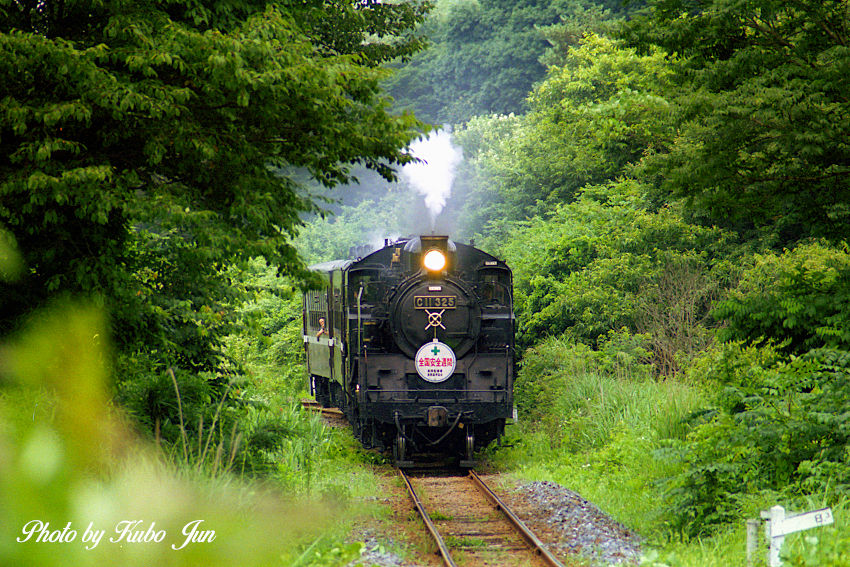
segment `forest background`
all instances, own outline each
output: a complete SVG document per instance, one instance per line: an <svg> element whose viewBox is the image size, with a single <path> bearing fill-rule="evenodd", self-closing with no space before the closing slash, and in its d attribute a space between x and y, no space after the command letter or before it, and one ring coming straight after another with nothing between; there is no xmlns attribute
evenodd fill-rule
<svg viewBox="0 0 850 567"><path fill-rule="evenodd" d="M648 539L647 565L743 565L742 520L778 502L790 508L833 505L839 526L788 544L785 561L795 565L847 565L850 545L842 516L850 487L850 314L848 102L850 7L846 1L662 0L643 2L439 0L433 4L371 2L45 2L0 1L0 6L0 304L3 503L0 554L19 564L56 564L48 546L10 543L35 515L61 528L71 518L109 523L128 514L162 519L170 534L201 513L231 548L196 546L190 555L161 554L162 564L230 564L235 553L251 564L343 564L358 552L328 518L373 490L368 471L355 463L375 460L297 409L303 385L297 288L314 281L305 264L345 256L352 245L410 232L412 218L423 218L422 196L396 171L412 159L405 149L432 124L445 125L464 154L437 227L505 259L514 270L520 368L513 444L489 457L518 476L566 481ZM111 548L73 549L80 564L104 560ZM257 545L255 533L272 527L292 537ZM297 495L324 500L319 514L287 499ZM110 560L125 564L152 559L118 554Z"/></svg>

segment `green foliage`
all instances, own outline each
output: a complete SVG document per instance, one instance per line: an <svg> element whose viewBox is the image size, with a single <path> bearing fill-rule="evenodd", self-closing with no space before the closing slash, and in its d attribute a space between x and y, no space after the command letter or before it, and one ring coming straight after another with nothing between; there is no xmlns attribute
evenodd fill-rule
<svg viewBox="0 0 850 567"><path fill-rule="evenodd" d="M135 419L143 430L171 442L178 442L187 426L197 433L196 427L200 421L209 424L212 420L218 399L223 393L217 389L207 375L199 373L158 369L154 361L134 357L125 361L116 368L125 372L117 384L118 394L117 399Z"/></svg>
<svg viewBox="0 0 850 567"><path fill-rule="evenodd" d="M164 365L206 371L221 367L220 344L231 323L220 308L231 299L223 273L225 261L262 254L288 273L311 280L290 241L301 224L299 213L316 209L289 172L297 167L328 188L351 179L355 162L392 179L392 168L410 159L402 150L415 136L419 124L412 116L392 116L377 83L384 73L376 66L387 58L408 54L420 44L409 33L425 9L419 5L341 2L332 5L285 7L253 3L51 2L37 4L1 2L5 15L0 26L0 81L5 85L0 113L0 223L14 236L27 270L16 284L2 283L0 332L10 331L24 314L57 293L94 295L110 310L121 353L156 352ZM338 28L315 25L325 14Z"/></svg>
<svg viewBox="0 0 850 567"><path fill-rule="evenodd" d="M720 337L730 340L754 340L762 338L782 344L786 351L801 354L812 348L827 347L848 350L850 346L850 316L846 308L850 298L850 255L846 249L834 248L818 242L799 246L780 254L770 253L755 256L750 267L743 273L737 286L726 299L717 305L714 312L715 316L727 322Z"/></svg>
<svg viewBox="0 0 850 567"><path fill-rule="evenodd" d="M743 565L747 563L744 527L742 522L735 526L730 526L729 530L711 537L695 538L682 537L677 534L664 534L664 540L645 546L640 565L647 567L727 567L731 565ZM760 559L757 555L756 562Z"/></svg>
<svg viewBox="0 0 850 567"><path fill-rule="evenodd" d="M290 279L282 277L260 257L247 263L242 270L232 269L230 274L235 286L242 289L244 298L235 309L241 325L225 341L225 352L245 370L245 378L234 382L229 404L221 419L233 424L240 441L232 458L231 471L272 480L288 492L314 495L338 502L346 502L372 490L367 474L351 487L351 478L360 474L351 466L351 461L360 461L359 445L346 429L334 430L326 426L320 416L304 411L299 401L307 395L301 322L301 295ZM225 425L224 433L231 430Z"/></svg>
<svg viewBox="0 0 850 567"><path fill-rule="evenodd" d="M285 383L296 383L293 377L302 375L304 369L302 333L301 295L299 289L291 279L279 275L276 268L267 264L264 258L254 258L241 267L231 267L229 274L233 287L241 290L234 311L239 324L225 341L225 354L241 367L252 363L260 363L278 368L280 373L287 377ZM288 396L296 396L296 391L287 391Z"/></svg>
<svg viewBox="0 0 850 567"><path fill-rule="evenodd" d="M266 485L246 483L224 473L211 476L206 468L169 465L126 427L117 410L108 403L106 363L110 358L104 318L98 310L77 304L38 314L12 342L2 344L4 363L0 371L0 503L0 562L5 565L49 567L63 565L232 565L234 555L243 566L292 565L338 517L338 509L327 501L286 498ZM302 556L300 565L335 565L358 556L359 544L341 547L342 536L332 533L322 539L321 556ZM18 542L25 524L34 520L49 522L51 531L69 526L76 531L75 539L66 543ZM110 542L119 523L142 519L142 531L152 524L167 533L164 541L142 543ZM201 529L215 531L215 541L191 544L178 552L170 548L186 539L180 532L187 523L203 519ZM81 541L87 526L106 532L99 544L91 550ZM300 408L283 420L285 424L304 423ZM310 441L330 437L323 426ZM274 538L260 537L267 529L276 534ZM330 483L328 475L321 476L322 483ZM360 477L358 484L369 485Z"/></svg>
<svg viewBox="0 0 850 567"><path fill-rule="evenodd" d="M645 17L628 25L638 52L592 36L554 57L561 62L531 94L529 115L511 119L507 133L496 119L476 123L460 138L472 147L480 185L468 192L475 207L493 200L473 230L489 231L515 271L521 345L533 345L523 362L545 379L517 381L518 399L529 408L556 408L533 419L546 427L541 439L559 439L561 421L581 434L587 430L569 402L569 384L547 385L556 350L547 338L564 334L583 345L559 346L577 361L605 345L598 339L621 327L650 335L645 345L659 374L676 374L713 342L712 326L721 323L721 338L743 342L720 346L699 360L688 376L717 390L717 396L655 458L671 471L667 504L672 527L687 536L706 532L737 518L759 498L777 494L786 499L817 492L834 501L847 491L846 386L846 251L816 241L784 253L751 256L726 227L750 239L751 247L797 242L813 234L834 242L846 236L846 103L839 93L846 91L844 4L836 2L690 2L659 0Z"/></svg>
<svg viewBox="0 0 850 567"><path fill-rule="evenodd" d="M376 249L382 246L384 238L396 238L413 234L418 230L425 232L431 230L427 215L420 213L425 209L421 202L421 197L410 191L392 192L379 199L365 199L355 206L343 206L337 215L332 217L316 218L305 226L294 243L303 257L309 262L314 263L349 258L350 247L370 244ZM418 218L411 218L410 211L420 211Z"/></svg>
<svg viewBox="0 0 850 567"><path fill-rule="evenodd" d="M645 552L641 564L650 567L721 567L746 564L744 522L737 522L725 532L709 538L690 539L686 538L674 538ZM781 555L783 565L804 566L810 567L821 566L839 567L846 564L848 560L847 500L832 505L835 521L834 525L789 535L785 538ZM807 511L824 507L823 499L807 498L798 509ZM761 545L756 553L754 565L765 565L766 546ZM767 500L759 503L763 510L776 502ZM752 508L754 516L758 508Z"/></svg>
<svg viewBox="0 0 850 567"><path fill-rule="evenodd" d="M660 382L651 378L647 365L646 338L621 331L609 335L599 351L563 338L548 339L525 353L516 386L519 421L510 431L508 446L496 450L492 458L501 470L514 471L522 477L538 480L553 480L577 492L643 535L654 538L665 530L658 504L662 494L657 480L681 471L681 465L673 461L657 459L653 451L668 439L685 439L688 429L683 420L706 401L701 388L681 382L676 376Z"/></svg>
<svg viewBox="0 0 850 567"><path fill-rule="evenodd" d="M131 269L133 295L111 306L114 320L113 333L121 352L143 357L157 352L159 359L173 366L192 371L223 372L224 362L221 351L222 337L232 330L236 322L229 307L239 296L227 274L219 251L215 250L212 242L203 244L187 237L183 230L190 230L203 221L204 214L195 219L187 215L184 221L172 225L164 219L155 229L138 228L132 232L127 267ZM187 274L205 274L206 278L186 278Z"/></svg>
<svg viewBox="0 0 850 567"><path fill-rule="evenodd" d="M612 181L630 173L632 167L643 155L659 151L671 141L674 135L670 120L673 110L669 100L672 72L671 65L659 51L641 57L633 50L622 48L610 39L588 34L577 47L569 49L562 66L550 68L545 80L529 95L530 112L510 122L492 120L484 125L476 122L474 135L458 136L465 152L474 154L481 178L471 197L472 203L468 209L474 216L477 203L491 201L499 204L487 220L520 219L536 214L545 214L560 204L574 200L582 187ZM487 142L482 152L476 139L482 129ZM484 229L484 223L473 225L472 231ZM513 126L509 133L503 133L506 124Z"/></svg>
<svg viewBox="0 0 850 567"><path fill-rule="evenodd" d="M688 467L671 480L668 492L672 525L690 534L702 533L739 516L741 499L747 494L769 491L781 492L787 497L802 494L821 493L832 499L850 493L850 457L846 405L850 395L850 351L829 349L812 350L800 357L787 360L775 347L730 344L705 356L692 372L715 379L719 387L713 410L700 415L696 426L683 444L677 444L672 450Z"/></svg>
<svg viewBox="0 0 850 567"><path fill-rule="evenodd" d="M476 116L519 112L525 109L525 99L534 84L545 75L545 66L539 61L549 46L546 30L566 20L571 30L599 27L599 22L612 17L611 11L601 9L604 5L613 10L624 11L619 2L605 2L589 0L559 0L553 3L534 0L507 3L482 0L438 0L434 11L423 27L431 43L430 48L414 56L409 63L401 67L388 83L388 89L400 107L413 109L421 119L438 124L447 123L460 124Z"/></svg>
<svg viewBox="0 0 850 567"><path fill-rule="evenodd" d="M679 397L685 393L675 391L677 385L661 386L650 380L649 352L644 347L648 339L647 335L631 335L624 329L602 338L598 350L561 338L550 338L525 352L515 388L516 401L522 423L533 424L523 428L529 433L541 432L554 452L581 452L605 446L620 426L641 428L641 434L662 438L684 436L684 429L681 420L692 407L693 399ZM661 390L670 390L668 399L660 400Z"/></svg>
<svg viewBox="0 0 850 567"><path fill-rule="evenodd" d="M441 215L452 215L455 234L470 237L475 236L484 249L495 251L511 229L505 225L510 221L504 215L502 201L487 173L487 164L500 158L501 152L521 123L522 117L511 114L474 117L453 132L453 140L462 148L464 160L460 163L447 207Z"/></svg>
<svg viewBox="0 0 850 567"><path fill-rule="evenodd" d="M466 223L462 230L505 257L514 270L520 346L525 346L516 400L528 418L518 447L526 472L578 482L619 506L600 486L617 479L617 497L630 482L653 510L650 524L666 537L682 539L658 560L671 565L726 564L693 536L726 529L719 555L733 545L730 524L779 500L794 508L805 495L817 494L828 502L842 502L848 491L847 386L847 251L834 245L848 234L847 155L847 49L846 2L755 0L657 0L623 31L631 47L594 35L582 35L573 20L544 31L556 46L547 56L550 71L528 98L528 114L476 117L457 133L467 159L468 176L454 198ZM711 398L652 414L661 429L635 433L638 400L657 384L627 364L629 380L612 380L612 343L624 354L647 350L655 371L672 383L687 369L687 380L714 393ZM839 563L846 546L832 539L821 549L791 545L797 564ZM604 28L605 18L588 11L583 26ZM702 552L677 554L689 541ZM699 356L715 342L715 326L723 343ZM482 29L469 25L463 29L472 37ZM798 246L779 254L763 249ZM666 477L664 496L656 481ZM728 557L742 558L740 548Z"/></svg>
<svg viewBox="0 0 850 567"><path fill-rule="evenodd" d="M23 270L22 262L20 256L15 240L7 231L0 227L0 282L8 282L16 280L21 274Z"/></svg>
<svg viewBox="0 0 850 567"><path fill-rule="evenodd" d="M363 548L363 544L359 543L354 543L343 545L339 545L333 539L320 536L303 551L298 557L294 558L294 562L290 567L335 567L339 565L345 565L355 560L361 555Z"/></svg>
<svg viewBox="0 0 850 567"><path fill-rule="evenodd" d="M633 12L638 3L633 1L630 6L624 6L625 2L613 2L606 7L601 4L585 3L574 3L571 7L569 14L563 14L559 22L542 30L547 40L551 46L540 60L547 68L556 67L564 67L570 48L579 46L583 38L591 35L612 37L623 22L622 17L616 16L615 12L624 17Z"/></svg>
<svg viewBox="0 0 850 567"><path fill-rule="evenodd" d="M521 417L509 440L511 445L496 452L494 462L526 479L555 481L578 492L646 537L644 564L662 567L744 564L743 520L778 502L793 510L807 510L832 505L840 525L846 505L847 454L840 454L848 440L839 438L848 431L839 408L846 407L847 352L824 351L791 368L783 364L784 356L772 348L732 347L703 356L689 377L707 381L709 376L726 376L723 382L700 387L671 378L661 382L627 375L617 378L599 364L614 357L562 339L550 339L526 353L516 388ZM784 558L796 565L839 565L846 550L846 528L837 525L806 537L791 537L786 540ZM802 461L792 474L789 487L768 486L762 470L805 455L818 452L818 458ZM805 377L812 367L818 367L818 385L809 391ZM749 413L733 409L745 389ZM718 398L724 401L711 412L699 410ZM616 342L629 344L637 337L620 336ZM817 494L816 502L800 494ZM772 394L782 388L782 398Z"/></svg>
<svg viewBox="0 0 850 567"><path fill-rule="evenodd" d="M545 42L534 25L554 23L553 14L541 1L527 6L505 6L473 1L440 1L427 26L432 47L416 56L406 65L401 67L389 83L388 89L401 107L413 109L423 119L436 123L460 123L476 115L494 112L509 112L519 110L531 84L543 74L543 68L537 59L545 50Z"/></svg>
<svg viewBox="0 0 850 567"><path fill-rule="evenodd" d="M694 214L708 222L748 231L755 229L769 233L783 245L810 236L845 239L850 219L848 174L850 111L846 97L850 65L846 5L843 1L805 0L791 3L780 0L749 0L737 3L724 0L656 0L647 16L631 21L626 35L644 50L656 45L682 58L677 74L686 87L678 101L683 110L676 142L669 153L656 156L646 164L658 176L669 195L686 198Z"/></svg>
<svg viewBox="0 0 850 567"><path fill-rule="evenodd" d="M717 298L725 294L725 282L729 274L737 271L720 251L708 264L713 266L707 270L705 256L696 254L665 251L659 254L658 267L649 283L639 294L636 318L636 327L649 335L655 368L660 375L671 375L686 367L690 361L714 341L714 331L718 318L711 316L711 308Z"/></svg>
<svg viewBox="0 0 850 567"><path fill-rule="evenodd" d="M356 55L359 61L370 66L378 65L397 58L406 61L425 46L424 38L417 34L417 26L422 23L431 8L431 3L423 0L396 2L383 2L379 0L361 0L356 2L349 0L326 2L315 0L296 2L290 1L284 3L286 10L306 33L319 45L322 52L327 55L344 54Z"/></svg>
<svg viewBox="0 0 850 567"><path fill-rule="evenodd" d="M412 32L428 7L417 3L342 2L281 5L247 2L65 2L19 3L0 0L0 81L5 86L0 104L0 273L21 276L0 281L0 333L7 333L52 296L86 295L110 311L110 333L117 343L115 396L136 419L138 428L159 442L176 462L218 474L229 469L268 474L282 446L267 446L277 418L267 406L258 415L244 393L241 362L225 353L225 339L250 321L234 309L250 291L235 282L239 275L228 265L260 254L304 283L314 281L290 242L302 223L300 213L318 210L300 186L303 175L328 188L352 179L355 163L391 180L394 167L410 160L403 150L422 125L410 115L393 116L378 85L382 61L410 55L422 45ZM21 263L11 262L12 250L20 250ZM314 436L308 444L323 454Z"/></svg>
<svg viewBox="0 0 850 567"><path fill-rule="evenodd" d="M731 269L724 256L735 243L723 231L690 225L672 208L666 207L655 212L647 208L638 183L624 182L601 187L587 187L576 202L560 206L547 218L538 217L516 227L501 251L514 270L519 342L525 346L567 331L575 339L596 347L597 338L622 327L651 333L657 371L667 374L676 371L680 362L676 357L691 357L708 343L710 337L705 330L713 324L707 317L710 302L717 289L717 280L723 281Z"/></svg>

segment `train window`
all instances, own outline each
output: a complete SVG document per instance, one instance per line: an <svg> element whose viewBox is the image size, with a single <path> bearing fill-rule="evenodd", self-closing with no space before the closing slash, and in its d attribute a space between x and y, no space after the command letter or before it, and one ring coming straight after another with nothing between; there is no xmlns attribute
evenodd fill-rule
<svg viewBox="0 0 850 567"><path fill-rule="evenodd" d="M327 295L325 290L315 290L307 292L306 299L308 314L308 324L311 329L320 329L319 319L323 317L327 318Z"/></svg>
<svg viewBox="0 0 850 567"><path fill-rule="evenodd" d="M508 294L509 286L509 275L502 270L480 270L478 280L478 292L481 299L485 305L509 305L509 300Z"/></svg>
<svg viewBox="0 0 850 567"><path fill-rule="evenodd" d="M349 285L349 289L351 295L349 299L352 305L356 305L360 288L363 289L360 299L362 304L372 304L380 302L383 298L384 284L380 279L378 271L358 271L357 273L350 276Z"/></svg>

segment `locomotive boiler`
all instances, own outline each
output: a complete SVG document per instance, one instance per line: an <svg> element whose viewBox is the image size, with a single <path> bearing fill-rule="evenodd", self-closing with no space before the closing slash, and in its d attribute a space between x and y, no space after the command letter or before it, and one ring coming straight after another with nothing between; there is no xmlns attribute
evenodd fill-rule
<svg viewBox="0 0 850 567"><path fill-rule="evenodd" d="M391 448L397 464L411 464L413 454L458 454L462 464L471 464L474 451L500 437L513 410L514 356L514 325L512 275L505 263L471 245L459 244L442 235L385 240L383 247L374 251L355 249L353 259L325 263L310 267L326 276L326 288L306 292L303 299L303 334L312 395L324 406L341 408L364 447Z"/></svg>

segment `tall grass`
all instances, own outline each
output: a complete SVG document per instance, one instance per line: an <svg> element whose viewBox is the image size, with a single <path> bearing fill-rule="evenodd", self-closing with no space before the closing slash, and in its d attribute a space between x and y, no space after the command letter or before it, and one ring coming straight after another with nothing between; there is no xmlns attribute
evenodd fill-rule
<svg viewBox="0 0 850 567"><path fill-rule="evenodd" d="M613 336L598 350L561 338L550 338L526 353L517 381L516 395L520 419L508 438L512 447L495 452L494 461L523 478L556 481L579 492L622 522L645 533L658 531L663 525L658 506L661 491L656 481L672 474L674 465L656 457L656 451L666 440L683 438L687 431L684 419L699 406L705 397L699 388L672 378L663 381L654 379L644 361L647 354L641 347L641 338L620 333Z"/></svg>
<svg viewBox="0 0 850 567"><path fill-rule="evenodd" d="M564 398L549 406L557 417L553 420L524 420L522 416L509 437L512 447L497 452L495 459L498 464L525 478L554 481L577 491L620 521L644 533L662 529L664 521L659 515L660 488L658 481L674 473L676 465L657 458L656 451L666 439L684 435L683 418L696 408L701 396L697 389L673 380L635 382L594 373L571 376L564 389Z"/></svg>
<svg viewBox="0 0 850 567"><path fill-rule="evenodd" d="M615 436L616 432L623 427L653 438L670 438L683 436L686 429L682 419L696 408L702 396L697 389L677 381L632 380L628 376L618 377L602 374L597 371L564 376L562 395L557 398L553 407L557 415L562 416L561 438L564 445L572 450L579 451L602 446Z"/></svg>
<svg viewBox="0 0 850 567"><path fill-rule="evenodd" d="M182 424L184 436L169 453L138 437L120 410L109 403L106 386L109 373L103 362L110 359L101 316L95 310L72 305L42 316L12 343L0 348L0 565L33 566L97 565L230 566L340 565L358 557L360 545L341 545L347 527L339 521L349 493L355 491L338 454L346 450L315 417L306 416L296 407L263 405L252 410L253 423L243 424L244 442L227 446L220 441L236 435L222 435L221 420ZM291 444L268 455L277 468L262 483L232 473L240 451L255 445L251 437L270 424L280 427ZM138 532L164 533L162 541L132 542L117 539L123 522L132 522ZM37 534L26 541L25 526L46 525L45 534L68 528L69 542L36 541ZM193 524L215 537L174 550L187 538L182 532ZM284 476L292 479L291 486L312 486L328 498L306 498L294 491L282 490ZM105 532L98 545L82 541L89 528ZM368 490L370 478L360 473L356 481ZM190 439L190 427L198 427L198 435ZM293 455L291 463L279 458L282 454ZM313 470L306 482L304 472L311 466Z"/></svg>
<svg viewBox="0 0 850 567"><path fill-rule="evenodd" d="M516 385L516 396L522 418L535 424L534 429L542 428L553 443L553 448L579 452L599 447L608 442L620 428L625 427L651 439L680 438L687 432L683 418L697 408L704 397L698 388L674 379L661 381L652 379L648 366L642 360L648 354L634 341L619 340L619 345L606 344L606 349L595 351L580 343L574 343L562 338L551 338L526 353Z"/></svg>
<svg viewBox="0 0 850 567"><path fill-rule="evenodd" d="M746 565L745 520L777 503L775 493L751 494L740 500L741 519L710 537L687 538L670 527L665 516L664 481L682 470L683 462L665 457L669 445L688 436L690 417L709 403L709 394L702 385L690 383L679 378L654 379L643 364L640 340L620 335L596 351L562 338L550 338L526 353L516 386L520 420L509 432L507 447L489 452L496 465L523 480L552 480L576 491L646 538L644 564L656 567L722 567ZM847 528L847 501L835 505L836 526L788 537L784 548L785 564L803 567L819 565L850 566L850 532ZM800 504L800 511L825 507L825 500L814 497Z"/></svg>

